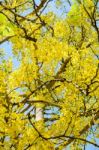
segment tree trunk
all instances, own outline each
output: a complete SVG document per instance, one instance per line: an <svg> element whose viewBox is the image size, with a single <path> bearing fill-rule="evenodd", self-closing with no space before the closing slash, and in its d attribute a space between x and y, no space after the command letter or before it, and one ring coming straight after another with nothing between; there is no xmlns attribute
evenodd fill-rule
<svg viewBox="0 0 99 150"><path fill-rule="evenodd" d="M38 121L43 120L43 108L41 107L36 107L36 109L35 120Z"/></svg>

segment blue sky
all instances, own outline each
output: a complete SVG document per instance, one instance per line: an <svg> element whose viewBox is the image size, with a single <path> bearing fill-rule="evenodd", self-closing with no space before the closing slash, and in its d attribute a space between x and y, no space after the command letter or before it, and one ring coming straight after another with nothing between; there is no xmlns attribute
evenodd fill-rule
<svg viewBox="0 0 99 150"><path fill-rule="evenodd" d="M11 43L10 42L6 42L0 45L0 49L3 49L5 54L5 59L8 60L13 57L12 48ZM14 57L14 59L12 59L13 63L14 66L13 66L15 70L19 65L19 63L17 59L17 58Z"/></svg>

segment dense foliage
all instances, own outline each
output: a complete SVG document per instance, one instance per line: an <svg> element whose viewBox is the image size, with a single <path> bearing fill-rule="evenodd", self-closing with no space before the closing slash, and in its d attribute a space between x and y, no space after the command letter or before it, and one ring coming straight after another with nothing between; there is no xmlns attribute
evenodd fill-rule
<svg viewBox="0 0 99 150"><path fill-rule="evenodd" d="M97 142L99 127L98 129L99 107L99 1L97 0L52 0L2 0L0 3L0 44L2 45L6 43L11 44L11 49L7 49L8 53L12 52L13 53L10 57L6 58L6 52L0 49L0 150L62 150L67 149L76 150L85 149L86 144L91 144L97 148L99 146ZM13 59L17 59L18 65L14 63ZM91 135L91 139L87 140L89 135Z"/></svg>

